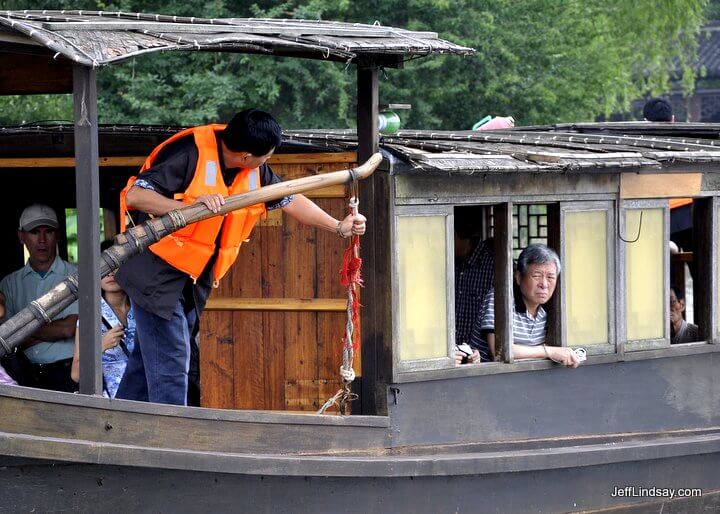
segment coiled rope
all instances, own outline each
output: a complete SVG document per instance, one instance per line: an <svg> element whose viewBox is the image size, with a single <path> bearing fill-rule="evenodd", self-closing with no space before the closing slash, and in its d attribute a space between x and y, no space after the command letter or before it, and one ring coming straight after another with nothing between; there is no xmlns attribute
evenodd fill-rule
<svg viewBox="0 0 720 514"><path fill-rule="evenodd" d="M342 380L342 387L329 399L322 406L316 413L322 414L333 405L337 405L341 414L346 415L350 413L350 403L359 397L350 390L355 377L355 373L353 368L354 352L359 346L360 337L359 324L359 290L363 283L361 274L362 260L360 256L360 239L358 235L352 235L349 243L343 255L343 263L341 271L341 283L347 290L347 318L344 337L342 342L343 352L343 362L340 368L340 376ZM352 194L349 205L350 211L353 215L357 215L359 202L357 198L357 184L355 180L351 185Z"/></svg>

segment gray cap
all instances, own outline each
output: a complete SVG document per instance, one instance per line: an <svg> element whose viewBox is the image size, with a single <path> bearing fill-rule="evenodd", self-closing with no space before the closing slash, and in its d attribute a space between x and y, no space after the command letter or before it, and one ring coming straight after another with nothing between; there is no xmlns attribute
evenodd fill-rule
<svg viewBox="0 0 720 514"><path fill-rule="evenodd" d="M19 230L22 231L27 232L41 226L48 226L57 229L59 225L55 211L49 206L41 204L34 204L27 207L20 216L19 225Z"/></svg>

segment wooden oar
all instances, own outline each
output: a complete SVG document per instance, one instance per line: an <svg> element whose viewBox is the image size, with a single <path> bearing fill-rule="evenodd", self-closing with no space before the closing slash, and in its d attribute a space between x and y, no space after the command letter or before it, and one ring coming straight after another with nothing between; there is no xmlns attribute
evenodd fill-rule
<svg viewBox="0 0 720 514"><path fill-rule="evenodd" d="M362 165L355 168L287 181L263 187L258 190L228 197L218 213L213 213L203 204L195 204L170 212L162 217L151 219L116 236L114 245L103 252L101 256L101 278L116 269L133 255L139 253L165 236L190 224L216 216L220 216L241 208L278 199L294 194L298 194L317 189L363 179L371 175L383 159L377 152ZM77 273L68 277L50 291L30 304L0 326L0 357L10 352L36 331L42 325L49 322L64 309L76 300L78 288Z"/></svg>

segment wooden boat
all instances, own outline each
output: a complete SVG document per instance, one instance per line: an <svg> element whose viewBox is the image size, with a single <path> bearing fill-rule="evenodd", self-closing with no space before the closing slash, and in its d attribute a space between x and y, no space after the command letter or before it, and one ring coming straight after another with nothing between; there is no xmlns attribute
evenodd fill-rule
<svg viewBox="0 0 720 514"><path fill-rule="evenodd" d="M240 266L258 273L235 275L215 296L202 322L203 409L102 399L92 373L82 374L81 395L0 385L0 504L5 511L102 510L193 512L203 509L273 512L429 512L708 511L720 507L720 383L717 379L720 305L718 298L719 124L571 124L489 132L404 131L377 140L377 68L423 53L471 51L428 35L355 25L298 23L291 28L262 20L241 21L256 43L264 41L277 55L356 60L358 66L358 131L290 131L274 168L289 176L346 168L381 148L386 161L360 189L361 204L371 226L363 241L364 275L359 399L351 416L310 414L336 389L343 318L342 291L333 279L342 250L335 239L270 220L244 252ZM0 14L0 71L13 62L16 83L1 74L0 93L73 90L77 104L89 107L74 125L0 128L0 167L22 190L7 201L0 228L11 240L17 213L30 199L79 210L80 281L90 282L98 263L99 206L113 212L116 192L150 148L176 129L168 127L97 127L94 106L94 65L107 63L82 46L88 29L98 40L139 42L136 23L162 24L163 33L185 38L195 22L206 36L210 21L114 14L45 12ZM494 238L497 362L455 366L453 224L468 213L477 216L480 234ZM513 254L533 239L546 241L559 251L564 268L553 304L549 342L587 348L588 360L571 371L546 360L517 360L512 357L511 296ZM693 247L687 249L697 270L692 286L694 319L703 340L671 346L669 319L669 198L693 198ZM202 49L248 51L246 29L229 25L227 34ZM324 207L338 213L346 209L346 190L335 189L314 194ZM286 288L274 281L276 263L297 255L284 264L299 279ZM8 249L0 264L10 272L21 260ZM97 316L92 302L80 299L81 318ZM83 348L92 349L98 336L81 333ZM252 328L257 346L243 346L243 338ZM177 39L152 48L185 49ZM73 195L72 169L79 185ZM299 43L295 32L309 30Z"/></svg>

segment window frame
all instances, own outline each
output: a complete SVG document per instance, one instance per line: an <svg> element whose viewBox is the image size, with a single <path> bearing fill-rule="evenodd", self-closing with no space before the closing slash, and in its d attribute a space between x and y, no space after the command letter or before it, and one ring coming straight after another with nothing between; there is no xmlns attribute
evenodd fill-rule
<svg viewBox="0 0 720 514"><path fill-rule="evenodd" d="M514 311L513 288L514 273L513 214L514 202L508 201L495 205L493 234L494 240L494 280L493 284L495 324L495 362L501 364L514 364L513 347L513 315Z"/></svg>
<svg viewBox="0 0 720 514"><path fill-rule="evenodd" d="M455 339L454 284L454 242L453 238L454 222L453 205L429 205L425 206L395 206L392 222L392 274L392 355L393 377L396 382L400 374L434 370L441 370L455 367L454 355ZM426 217L429 216L445 216L446 244L446 271L447 347L446 356L426 359L403 360L399 357L401 348L399 315L400 297L400 286L398 236L398 220L403 217Z"/></svg>
<svg viewBox="0 0 720 514"><path fill-rule="evenodd" d="M713 196L709 201L710 218L708 222L709 235L705 235L710 238L709 251L709 267L711 290L709 295L710 305L709 327L706 332L709 336L708 343L718 345L720 345L720 252L719 248L720 244L720 196Z"/></svg>
<svg viewBox="0 0 720 514"><path fill-rule="evenodd" d="M618 280L616 311L617 354L622 357L625 352L631 352L670 348L670 342L669 303L670 272L669 243L670 222L669 203L667 198L660 199L619 199L617 204L619 213L618 218L618 241L616 255L617 260L616 265ZM627 235L627 214L629 210L662 209L663 219L663 246L667 251L663 252L663 299L662 312L666 314L663 318L663 337L654 339L634 340L627 340L627 319L626 315L627 301L627 278L626 274L627 244L620 239L621 235L626 239L635 235Z"/></svg>
<svg viewBox="0 0 720 514"><path fill-rule="evenodd" d="M617 341L615 301L617 294L617 285L615 276L615 259L617 248L615 234L615 215L612 201L580 201L576 202L562 201L560 205L560 219L559 230L560 234L559 249L560 257L563 270L560 276L559 299L560 323L560 340L563 346L568 346L567 329L567 309L566 305L568 284L566 279L567 259L566 217L568 213L601 211L606 213L606 230L607 252L606 258L607 288L607 329L608 343L600 344L578 345L573 347L582 347L586 349L588 355L602 355L615 354L617 349Z"/></svg>
<svg viewBox="0 0 720 514"><path fill-rule="evenodd" d="M495 210L495 288L502 269L498 274L497 250L505 245L512 257L512 203L544 203L558 206L557 216L559 243L548 233L548 244L560 250L564 261L564 211L585 210L585 206L608 208L608 233L609 271L608 280L609 284L608 299L611 308L608 314L609 331L614 329L614 352L602 353L589 352L589 360L581 366L602 365L625 361L637 361L682 356L712 354L720 351L720 190L694 196L694 200L707 199L711 220L707 223L711 244L708 251L711 285L712 316L707 341L675 345L669 345L669 317L664 317L667 345L664 339L635 342L626 342L625 305L625 247L618 235L628 236L625 232L625 211L634 209L663 208L663 244L668 245L670 209L667 198L641 199L619 199L617 194L589 195L522 195L508 202L507 197L483 196L482 201L466 202L451 197L447 203L432 205L403 204L394 206L393 216L404 215L430 215L444 213L453 218L448 231L451 240L454 225L454 207L466 205L480 205L493 206ZM545 359L513 360L511 355L498 361L476 365L455 366L451 358L449 366L438 367L438 362L446 359L436 359L424 366L401 366L398 361L397 324L393 314L393 383L397 384L446 379L455 379L511 373L558 369L558 365ZM448 257L448 318L452 317L448 337L454 346L454 249L449 240L447 249ZM669 251L663 256L665 290L664 301L665 313L669 307ZM500 242L497 220L506 207L509 226L504 238ZM563 278L561 273L561 284L556 293L563 302ZM507 283L512 284L512 268L507 266ZM557 325L564 324L565 309L561 306L561 315ZM392 288L397 292L397 273L395 268ZM393 310L397 309L398 296L393 292ZM567 340L562 331L560 339L564 347ZM506 323L511 324L512 310ZM397 267L395 254L391 262ZM405 363L420 363L424 361L405 361ZM393 220L392 230L397 226ZM511 343L507 349L511 354Z"/></svg>

